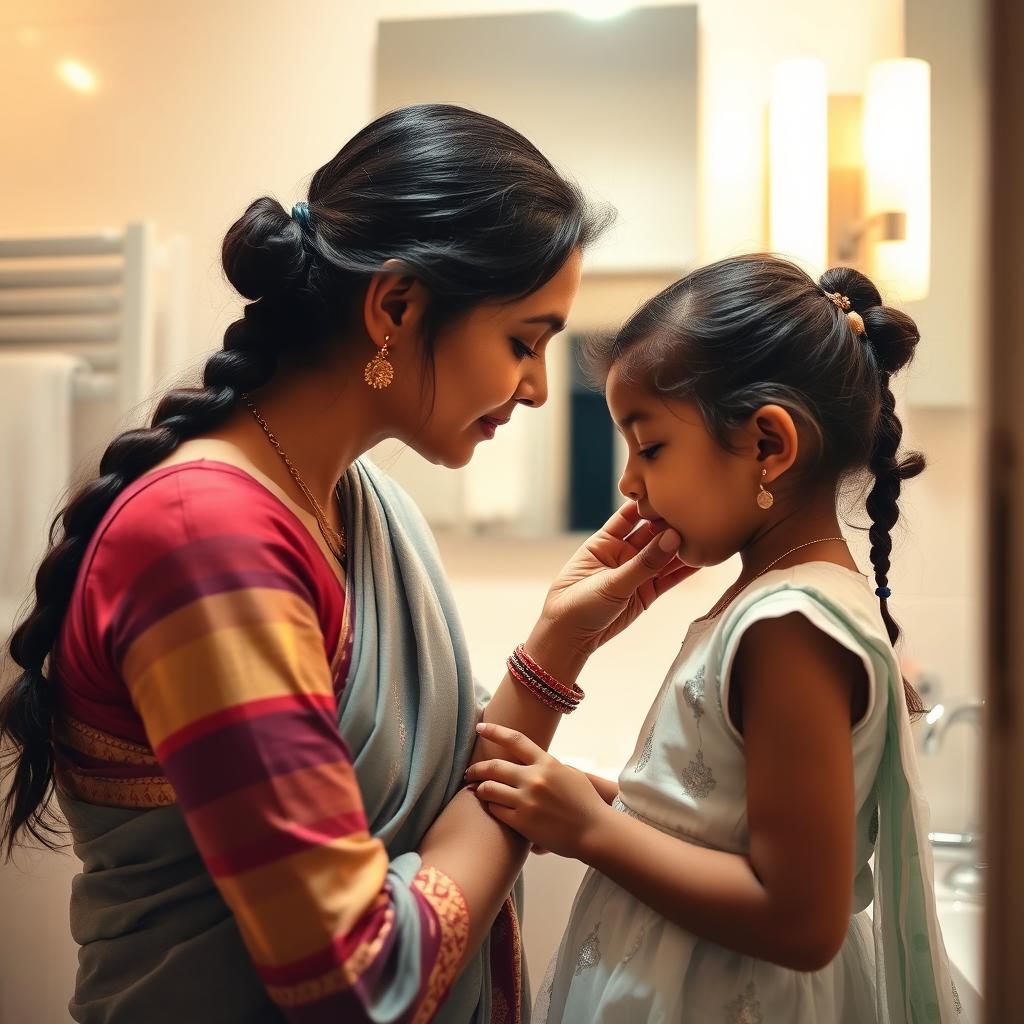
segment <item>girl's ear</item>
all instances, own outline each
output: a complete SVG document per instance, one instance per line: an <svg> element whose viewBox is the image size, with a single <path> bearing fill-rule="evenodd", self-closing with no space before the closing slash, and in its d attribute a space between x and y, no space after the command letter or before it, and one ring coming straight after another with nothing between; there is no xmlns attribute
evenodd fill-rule
<svg viewBox="0 0 1024 1024"><path fill-rule="evenodd" d="M396 260L388 260L382 266L381 270L373 275L367 288L363 306L363 316L365 329L372 342L379 348L389 339L387 343L392 348L417 334L423 321L430 294L419 280L410 273L404 264Z"/></svg>
<svg viewBox="0 0 1024 1024"><path fill-rule="evenodd" d="M799 436L793 416L784 408L778 405L765 405L756 411L748 422L746 429L750 447L756 454L758 477L766 484L776 480L792 467L797 458L799 450ZM768 470L762 478L760 470Z"/></svg>

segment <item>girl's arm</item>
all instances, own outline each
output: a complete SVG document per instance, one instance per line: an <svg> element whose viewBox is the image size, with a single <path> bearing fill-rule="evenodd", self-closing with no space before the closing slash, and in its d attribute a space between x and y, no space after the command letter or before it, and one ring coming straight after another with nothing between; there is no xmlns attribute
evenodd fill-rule
<svg viewBox="0 0 1024 1024"><path fill-rule="evenodd" d="M739 698L747 764L749 856L702 848L665 834L615 810L586 792L594 790L588 779L545 755L524 766L492 761L472 771L473 780L483 779L476 792L496 817L521 830L539 846L584 860L682 928L736 951L798 970L817 970L831 961L843 943L849 922L853 881L854 821L853 755L850 730L852 697L866 683L862 662L798 615L755 623L745 632L732 670L733 687Z"/></svg>
<svg viewBox="0 0 1024 1024"><path fill-rule="evenodd" d="M584 773L594 788L606 804L611 805L619 792L619 786L617 781L608 779L588 773Z"/></svg>

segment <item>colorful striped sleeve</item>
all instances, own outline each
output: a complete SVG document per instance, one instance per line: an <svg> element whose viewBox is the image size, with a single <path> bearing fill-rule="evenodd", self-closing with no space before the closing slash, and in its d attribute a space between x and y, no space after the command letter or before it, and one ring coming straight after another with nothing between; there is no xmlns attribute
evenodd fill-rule
<svg viewBox="0 0 1024 1024"><path fill-rule="evenodd" d="M205 518L201 503L181 495L165 507L158 537L151 529L145 566L129 576L109 619L107 645L143 721L150 744L171 785L206 866L237 921L242 938L270 994L289 1020L306 1024L377 1019L376 1003L387 1000L391 1021L428 1021L449 989L463 956L468 932L468 908L458 886L436 869L422 869L409 884L390 871L386 847L369 833L351 757L338 731L329 653L315 600L328 569L304 548L289 510L256 499ZM403 1005L395 1007L394 975L411 958L420 965L418 985L405 985ZM131 523L121 523L117 534L132 535Z"/></svg>

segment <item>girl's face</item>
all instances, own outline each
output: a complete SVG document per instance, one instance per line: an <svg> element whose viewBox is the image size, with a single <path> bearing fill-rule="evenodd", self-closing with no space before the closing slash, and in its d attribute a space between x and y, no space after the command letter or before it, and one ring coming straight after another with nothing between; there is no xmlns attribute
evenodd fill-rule
<svg viewBox="0 0 1024 1024"><path fill-rule="evenodd" d="M734 440L740 450L735 454L724 449L710 434L695 403L665 399L623 379L616 363L608 375L606 395L611 414L628 445L628 460L619 485L622 495L637 502L640 514L647 519L662 520L681 535L679 558L691 567L719 564L743 548L757 529L765 513L755 504L761 472L756 444L741 431Z"/></svg>
<svg viewBox="0 0 1024 1024"><path fill-rule="evenodd" d="M429 383L404 397L398 436L432 463L454 468L468 464L478 446L509 420L519 404L537 408L547 400L546 350L552 337L564 328L581 281L581 255L577 250L550 281L533 293L515 302L482 304L443 328L434 348L434 389ZM423 382L422 370L404 374L411 388ZM403 375L396 372L396 384Z"/></svg>

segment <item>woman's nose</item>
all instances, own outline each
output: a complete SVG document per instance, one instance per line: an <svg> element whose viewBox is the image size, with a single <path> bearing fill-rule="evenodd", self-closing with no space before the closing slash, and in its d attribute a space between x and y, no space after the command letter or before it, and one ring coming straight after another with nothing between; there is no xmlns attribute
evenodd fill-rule
<svg viewBox="0 0 1024 1024"><path fill-rule="evenodd" d="M539 407L546 403L548 396L548 386L546 368L544 360L540 359L535 362L524 375L515 396L516 400L533 408Z"/></svg>

